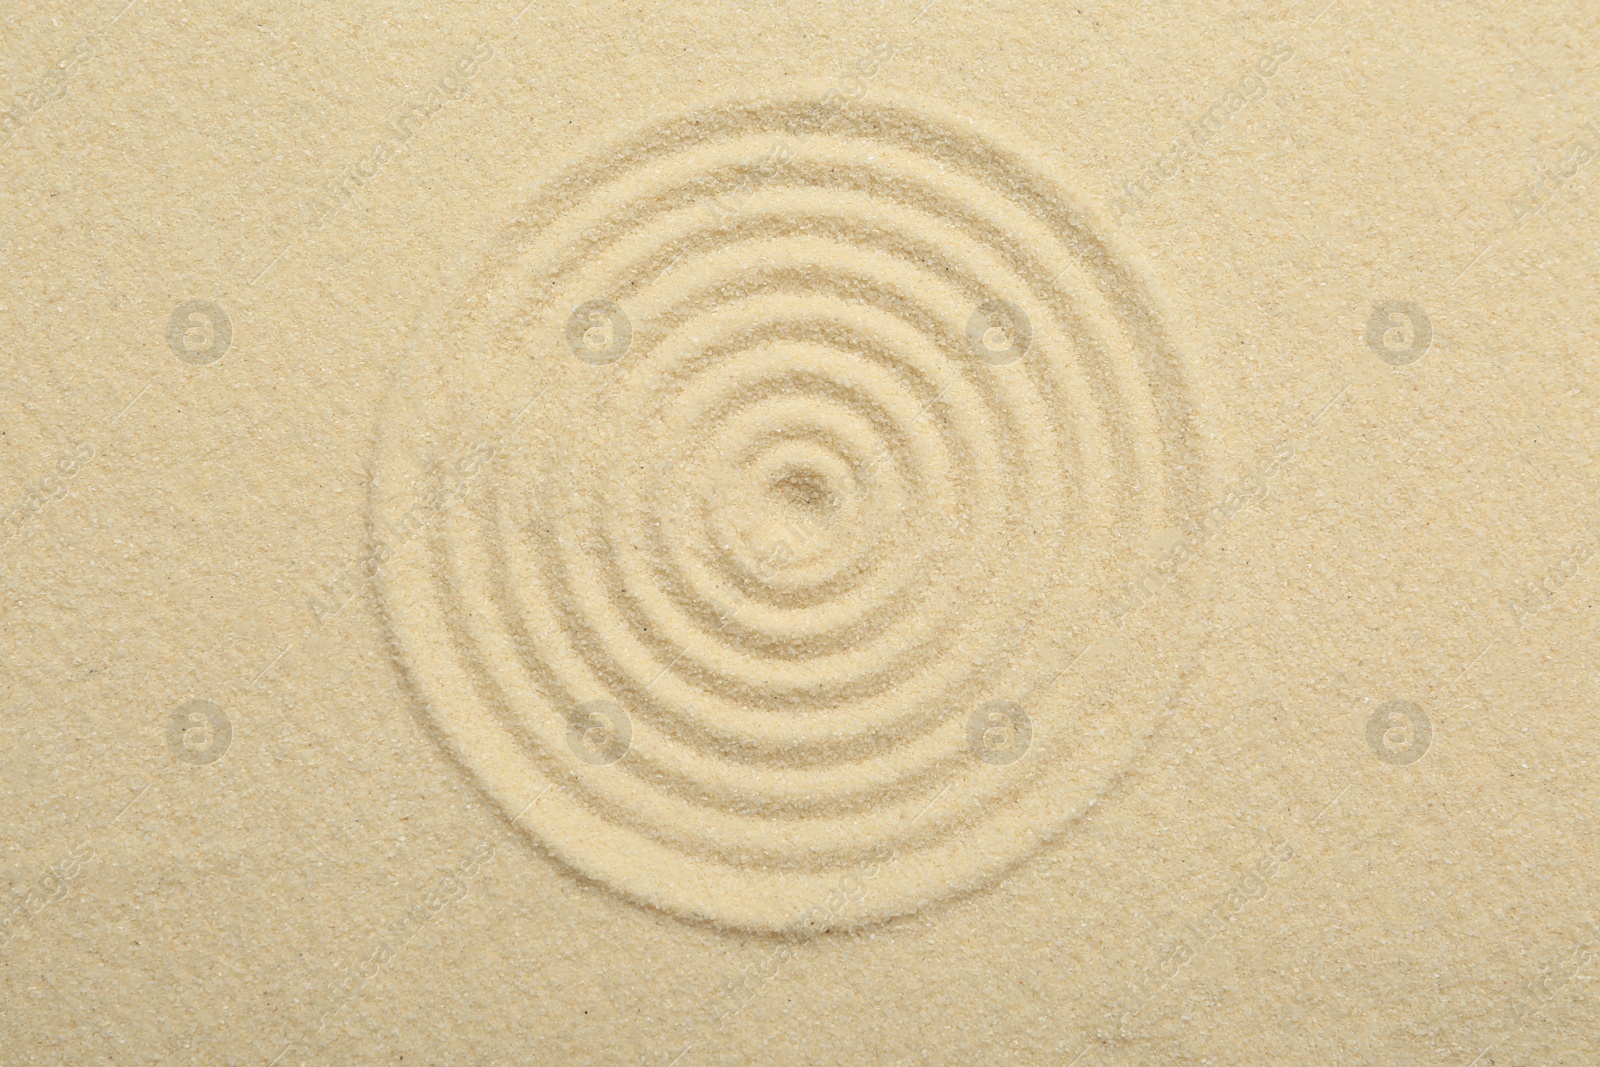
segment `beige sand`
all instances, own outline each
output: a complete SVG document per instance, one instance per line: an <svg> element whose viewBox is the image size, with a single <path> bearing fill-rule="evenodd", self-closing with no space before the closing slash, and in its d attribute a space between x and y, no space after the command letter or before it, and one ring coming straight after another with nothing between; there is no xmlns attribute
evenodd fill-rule
<svg viewBox="0 0 1600 1067"><path fill-rule="evenodd" d="M1593 1063L1597 1050L1596 791L1595 281L1596 17L1571 6L1388 10L1346 3L1121 11L927 4L202 9L121 0L73 13L32 5L0 15L10 111L0 112L0 314L8 344L3 481L5 832L0 1062L159 1064Z"/></svg>

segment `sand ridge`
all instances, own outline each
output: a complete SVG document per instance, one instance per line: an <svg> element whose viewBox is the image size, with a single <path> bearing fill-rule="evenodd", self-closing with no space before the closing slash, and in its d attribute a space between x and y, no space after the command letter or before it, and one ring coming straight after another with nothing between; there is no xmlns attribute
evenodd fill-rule
<svg viewBox="0 0 1600 1067"><path fill-rule="evenodd" d="M999 138L923 109L879 100L839 113L817 98L713 106L624 137L539 190L502 237L469 300L424 329L386 420L373 494L375 529L392 524L428 477L436 441L488 456L473 506L450 513L427 540L428 565L381 576L385 609L401 659L444 743L510 816L578 871L678 914L756 930L811 930L887 917L982 883L1035 849L1105 788L1158 708L1136 682L1110 700L1056 685L1088 642L1117 625L1115 590L1132 576L1146 532L1192 525L1207 494L1199 384L1145 272L1107 238L1096 214ZM897 857L857 914L819 919L815 906L844 875L890 845Z"/></svg>

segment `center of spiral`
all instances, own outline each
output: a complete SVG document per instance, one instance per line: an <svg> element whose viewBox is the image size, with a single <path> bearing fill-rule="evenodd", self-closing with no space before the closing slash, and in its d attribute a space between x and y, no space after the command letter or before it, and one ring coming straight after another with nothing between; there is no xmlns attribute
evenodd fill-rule
<svg viewBox="0 0 1600 1067"><path fill-rule="evenodd" d="M840 520L854 509L855 480L850 462L814 440L791 440L775 442L730 475L731 490L726 501L731 526L738 534L726 547L740 568L763 585L808 585L822 576L813 569L820 565L830 572L827 561L839 551Z"/></svg>
<svg viewBox="0 0 1600 1067"><path fill-rule="evenodd" d="M817 525L830 524L839 506L838 494L822 472L810 467L798 467L783 472L770 485L768 494L784 518L791 522Z"/></svg>

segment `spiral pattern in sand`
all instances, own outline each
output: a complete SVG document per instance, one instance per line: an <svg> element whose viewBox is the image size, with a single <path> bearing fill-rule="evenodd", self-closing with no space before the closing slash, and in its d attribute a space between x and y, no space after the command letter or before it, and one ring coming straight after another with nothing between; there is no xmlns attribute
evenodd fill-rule
<svg viewBox="0 0 1600 1067"><path fill-rule="evenodd" d="M373 516L380 541L423 492L442 517L379 577L398 652L443 740L504 809L556 855L590 876L676 913L749 929L790 930L891 916L983 880L1015 861L1104 790L1128 745L1127 710L1037 686L1106 621L1105 605L1148 538L1200 499L1190 372L1161 325L1147 282L1101 237L1091 216L1016 152L918 108L856 105L846 114L801 101L712 108L645 131L544 185L496 248L471 294L429 328L396 386L376 467ZM1025 759L977 760L969 744L972 711L996 700L1018 702L1032 723ZM845 917L817 909L843 879L869 868L870 889ZM601 731L594 754L577 750L591 719Z"/></svg>

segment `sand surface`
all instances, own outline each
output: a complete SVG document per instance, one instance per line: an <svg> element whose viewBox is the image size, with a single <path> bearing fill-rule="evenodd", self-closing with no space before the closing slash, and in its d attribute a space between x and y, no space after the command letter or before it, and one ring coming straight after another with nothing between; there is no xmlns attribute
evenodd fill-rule
<svg viewBox="0 0 1600 1067"><path fill-rule="evenodd" d="M1600 750L1600 474L1595 160L1600 156L1600 14L1566 3L1162 5L1159 9L931 3L208 5L116 0L75 10L27 2L0 17L0 328L6 341L0 419L0 1064L230 1064L1592 1064L1600 1054L1597 761Z"/></svg>

